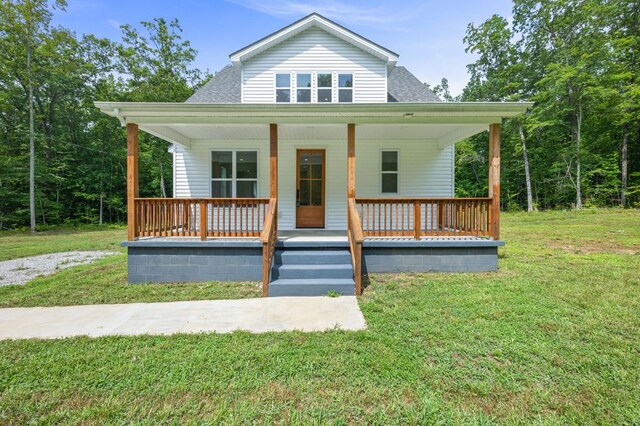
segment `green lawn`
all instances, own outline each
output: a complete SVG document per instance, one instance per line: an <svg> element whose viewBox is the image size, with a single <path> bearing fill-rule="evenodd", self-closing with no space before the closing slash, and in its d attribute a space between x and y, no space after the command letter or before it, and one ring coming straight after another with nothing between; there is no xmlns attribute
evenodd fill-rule
<svg viewBox="0 0 640 426"><path fill-rule="evenodd" d="M478 423L570 423L638 424L640 420L640 211L599 211L504 214L502 232L508 245L500 251L500 270L496 273L375 275L360 302L370 329L362 332L288 333L130 337L0 342L0 423L182 423L186 422L231 423L370 423L383 424ZM32 297L0 292L0 304L20 305L55 296L55 282L39 281L50 289L38 296L34 284ZM89 266L76 268L87 276L83 292L106 284L95 277L101 273ZM128 296L120 289L108 300L168 299L168 293ZM208 290L197 287L177 291L175 298L205 296ZM58 303L76 303L77 291L58 298ZM66 281L72 282L74 270L57 273L51 279L68 274ZM98 270L124 258L96 263ZM124 279L123 266L113 266Z"/></svg>
<svg viewBox="0 0 640 426"><path fill-rule="evenodd" d="M120 246L121 242L126 239L126 228L121 226L84 226L76 228L62 228L32 234L28 232L8 231L0 231L0 261L55 252L78 250L96 250L125 251Z"/></svg>
<svg viewBox="0 0 640 426"><path fill-rule="evenodd" d="M126 277L126 254L120 243L126 239L126 227L91 227L79 230L63 229L43 232L32 235L22 232L10 232L0 233L0 260L71 250L101 250L120 251L120 254L108 257L91 264L67 269L46 277L39 277L22 286L10 286L0 287L0 307L50 306L107 303L121 303L256 297L261 295L261 285L257 283L238 283L220 282L177 284L128 285Z"/></svg>

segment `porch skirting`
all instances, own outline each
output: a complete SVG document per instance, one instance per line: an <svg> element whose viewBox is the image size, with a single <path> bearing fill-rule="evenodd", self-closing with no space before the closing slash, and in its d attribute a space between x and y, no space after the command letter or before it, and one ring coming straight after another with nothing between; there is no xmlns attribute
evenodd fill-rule
<svg viewBox="0 0 640 426"><path fill-rule="evenodd" d="M199 242L192 243L152 242L139 241L128 243L128 283L135 283L204 282L211 281L260 281L262 277L262 247L259 243L247 244L210 244Z"/></svg>
<svg viewBox="0 0 640 426"><path fill-rule="evenodd" d="M256 239L212 240L204 241L179 239L159 238L122 243L128 250L128 282L134 283L202 282L213 281L260 281L262 277L262 244ZM496 270L498 266L498 247L503 246L505 242L478 238L460 239L425 239L418 241L409 239L382 238L365 240L363 247L362 273L437 272L478 272ZM327 250L348 248L348 241L344 240L294 241L279 241L277 246L288 250L323 249Z"/></svg>
<svg viewBox="0 0 640 426"><path fill-rule="evenodd" d="M482 240L474 241L405 241L401 244L396 244L392 241L373 241L363 242L363 252L362 269L363 273L438 272L480 272L498 270L498 247L504 245L503 241Z"/></svg>

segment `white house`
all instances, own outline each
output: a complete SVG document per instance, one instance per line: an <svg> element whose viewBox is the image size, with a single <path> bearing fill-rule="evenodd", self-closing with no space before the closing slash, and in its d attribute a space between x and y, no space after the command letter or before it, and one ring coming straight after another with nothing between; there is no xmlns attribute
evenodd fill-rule
<svg viewBox="0 0 640 426"><path fill-rule="evenodd" d="M129 280L135 282L263 279L264 295L323 294L332 289L345 293L360 293L362 273L404 271L477 271L497 268L497 247L503 244L499 239L499 135L501 119L523 113L530 103L444 103L406 68L397 65L398 54L330 20L314 13L229 55L231 62L184 103L139 103L95 102L104 113L117 117L128 130ZM137 139L138 129L172 143L174 194L172 199L139 199L137 192ZM455 199L454 146L457 141L490 130L490 172L487 198Z"/></svg>

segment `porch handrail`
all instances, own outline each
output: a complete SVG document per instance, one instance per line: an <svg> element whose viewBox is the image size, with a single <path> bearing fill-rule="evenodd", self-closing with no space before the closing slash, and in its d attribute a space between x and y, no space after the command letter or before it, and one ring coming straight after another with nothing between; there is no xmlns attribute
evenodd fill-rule
<svg viewBox="0 0 640 426"><path fill-rule="evenodd" d="M262 296L264 297L268 296L268 287L270 280L271 271L277 238L277 198L270 198L268 206L268 211L265 220L263 230L260 236L262 247L262 257L263 261L262 276Z"/></svg>
<svg viewBox="0 0 640 426"><path fill-rule="evenodd" d="M348 198L348 237L350 248L352 265L354 270L354 276L356 295L362 295L362 244L364 240L364 236L359 215L356 206L356 200L353 198Z"/></svg>
<svg viewBox="0 0 640 426"><path fill-rule="evenodd" d="M135 237L199 237L204 240L208 237L258 237L262 231L269 202L269 198L217 198L200 197L196 198L134 198L135 218L134 231Z"/></svg>
<svg viewBox="0 0 640 426"><path fill-rule="evenodd" d="M480 237L493 236L492 227L491 197L464 198L418 197L391 197L387 198L356 198L355 203L362 225L364 237L411 237L419 239L425 236L476 236Z"/></svg>

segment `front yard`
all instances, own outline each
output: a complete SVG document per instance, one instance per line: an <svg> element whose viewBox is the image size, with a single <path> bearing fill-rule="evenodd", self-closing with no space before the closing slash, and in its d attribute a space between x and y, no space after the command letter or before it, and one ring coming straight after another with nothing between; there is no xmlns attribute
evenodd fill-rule
<svg viewBox="0 0 640 426"><path fill-rule="evenodd" d="M599 210L504 215L502 230L507 246L500 251L500 270L496 273L375 275L359 301L370 329L362 332L286 333L138 337L80 338L52 341L0 341L0 423L126 423L130 422L291 423L364 423L395 424L440 423L639 423L640 419L640 211ZM126 285L124 253L87 266L79 266L24 285L0 288L0 307L175 300L257 296L258 283L183 285ZM7 258L71 249L116 249L125 229L106 229L32 237L0 233L0 257Z"/></svg>

